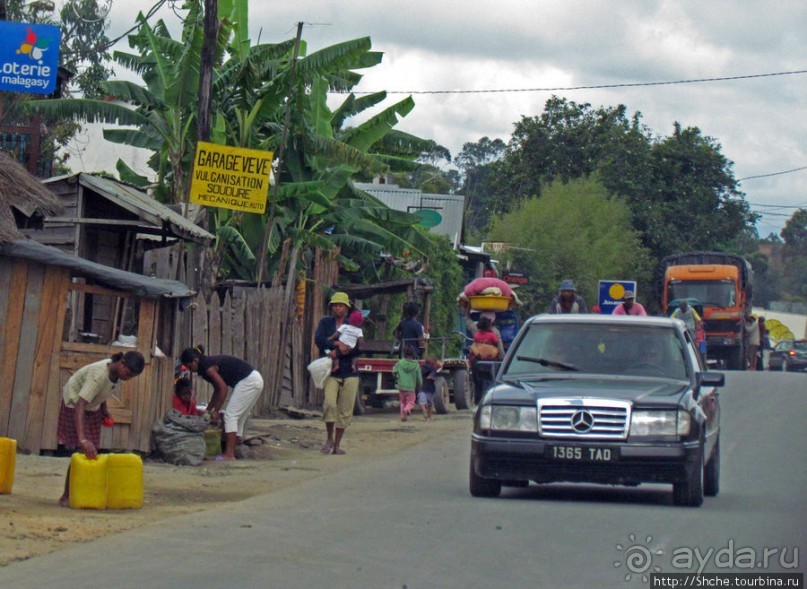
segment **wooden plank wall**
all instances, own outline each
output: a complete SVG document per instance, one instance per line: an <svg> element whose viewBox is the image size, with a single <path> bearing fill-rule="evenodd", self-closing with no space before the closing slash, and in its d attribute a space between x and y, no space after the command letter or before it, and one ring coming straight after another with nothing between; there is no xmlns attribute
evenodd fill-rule
<svg viewBox="0 0 807 589"><path fill-rule="evenodd" d="M87 364L132 349L103 345L62 342L63 332L71 283L71 275L68 269L8 258L0 256L0 390L0 436L15 438L21 451L36 453L57 448L56 430L63 386L77 369ZM159 323L160 306L171 305L176 313L177 302L165 299L140 299L138 327L138 349L146 358L146 367L142 375L123 383L120 400L110 400L108 404L117 424L112 428L103 430L101 447L105 449L147 452L151 451L151 431L154 421L161 419L172 401L174 361L173 357L158 358L153 355L153 346L162 327ZM176 333L166 335L172 339ZM176 329L172 324L166 329Z"/></svg>

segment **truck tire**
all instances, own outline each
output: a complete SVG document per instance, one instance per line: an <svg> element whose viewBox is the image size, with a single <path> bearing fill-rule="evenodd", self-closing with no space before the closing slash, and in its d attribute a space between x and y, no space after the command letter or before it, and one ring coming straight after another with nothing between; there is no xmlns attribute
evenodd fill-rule
<svg viewBox="0 0 807 589"><path fill-rule="evenodd" d="M464 369L460 369L453 372L453 387L454 403L458 411L459 410L465 410L470 408L470 380L468 371Z"/></svg>
<svg viewBox="0 0 807 589"><path fill-rule="evenodd" d="M354 407L353 414L356 416L360 416L365 414L366 410L364 399L364 393L360 386L360 390L356 394L354 401Z"/></svg>
<svg viewBox="0 0 807 589"><path fill-rule="evenodd" d="M726 351L726 355L727 369L732 370L746 370L746 355L744 346L739 346L736 348L732 348Z"/></svg>
<svg viewBox="0 0 807 589"><path fill-rule="evenodd" d="M436 414L446 414L449 412L450 394L447 382L444 377L437 377L435 380L435 388L434 403Z"/></svg>

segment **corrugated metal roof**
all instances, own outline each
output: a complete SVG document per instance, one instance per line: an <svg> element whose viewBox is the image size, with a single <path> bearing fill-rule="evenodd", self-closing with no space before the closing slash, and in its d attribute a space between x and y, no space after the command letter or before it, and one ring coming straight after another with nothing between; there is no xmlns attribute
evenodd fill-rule
<svg viewBox="0 0 807 589"><path fill-rule="evenodd" d="M163 232L169 232L177 237L194 242L208 244L215 239L213 235L168 207L160 203L147 194L131 186L104 177L83 173L77 175L79 184L94 191L135 215L142 221ZM57 177L44 181L45 184L64 179L64 177Z"/></svg>
<svg viewBox="0 0 807 589"><path fill-rule="evenodd" d="M424 193L419 189L411 189L403 188L395 184L363 183L355 182L354 187L370 194L391 208L397 210L407 212L413 212L420 209L429 209L438 212L443 220L435 226L430 228L431 232L448 236L452 242L458 243L462 233L462 223L464 211L464 196L453 194L438 194Z"/></svg>
<svg viewBox="0 0 807 589"><path fill-rule="evenodd" d="M102 265L64 252L56 248L41 244L31 239L22 239L0 245L0 255L30 260L44 264L68 268L78 275L90 278L109 288L130 292L141 297L152 298L162 297L188 299L196 293L182 282L145 276Z"/></svg>

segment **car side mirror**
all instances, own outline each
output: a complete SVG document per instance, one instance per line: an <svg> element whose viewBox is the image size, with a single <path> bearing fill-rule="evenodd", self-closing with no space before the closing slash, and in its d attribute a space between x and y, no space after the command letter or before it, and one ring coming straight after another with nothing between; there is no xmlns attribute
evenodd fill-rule
<svg viewBox="0 0 807 589"><path fill-rule="evenodd" d="M725 382L725 376L723 373L715 372L703 372L698 374L698 382L699 386L703 386L720 387L724 386Z"/></svg>
<svg viewBox="0 0 807 589"><path fill-rule="evenodd" d="M696 381L697 385L693 393L694 400L697 401L700 395L701 387L705 386L714 387L724 387L725 377L723 373L710 372L703 372L698 373Z"/></svg>

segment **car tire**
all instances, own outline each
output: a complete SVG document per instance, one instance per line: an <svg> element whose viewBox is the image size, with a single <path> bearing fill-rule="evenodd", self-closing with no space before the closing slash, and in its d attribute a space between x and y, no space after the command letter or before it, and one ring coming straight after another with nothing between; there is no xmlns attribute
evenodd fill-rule
<svg viewBox="0 0 807 589"><path fill-rule="evenodd" d="M448 414L449 398L449 391L447 383L443 377L437 377L434 382L435 386L434 404L436 413L439 414Z"/></svg>
<svg viewBox="0 0 807 589"><path fill-rule="evenodd" d="M469 400L470 395L469 386L469 374L467 370L462 369L454 371L453 376L453 385L454 403L458 411L459 410L465 410L470 408Z"/></svg>
<svg viewBox="0 0 807 589"><path fill-rule="evenodd" d="M719 492L720 464L720 439L718 435L713 451L712 455L705 467L704 476L704 495L712 497L717 496Z"/></svg>
<svg viewBox="0 0 807 589"><path fill-rule="evenodd" d="M704 497L703 487L704 477L704 468L703 443L700 449L699 458L688 470L686 480L679 482L673 483L673 500L675 505L694 507L698 507L702 505Z"/></svg>
<svg viewBox="0 0 807 589"><path fill-rule="evenodd" d="M487 497L491 498L500 496L502 483L498 480L494 479L487 479L476 474L473 463L473 459L471 459L469 473L469 486L470 494L475 497Z"/></svg>

